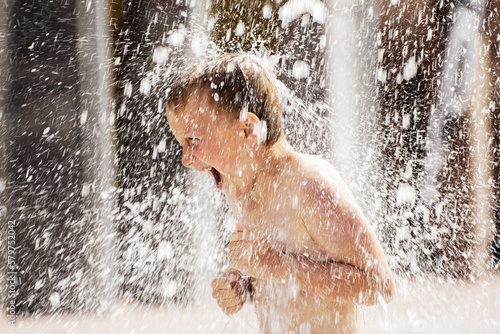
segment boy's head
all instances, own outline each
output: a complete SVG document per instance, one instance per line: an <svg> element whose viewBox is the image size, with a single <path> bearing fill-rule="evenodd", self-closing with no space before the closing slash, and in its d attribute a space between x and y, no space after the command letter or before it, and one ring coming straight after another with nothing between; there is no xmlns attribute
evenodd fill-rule
<svg viewBox="0 0 500 334"><path fill-rule="evenodd" d="M171 87L167 99L167 108L177 113L182 113L189 99L197 99L208 93L212 104L218 112L224 112L236 119L246 117L246 112L255 114L262 123L266 125L266 137L264 141L267 146L276 142L282 135L282 103L280 94L274 82L272 75L260 65L254 57L242 54L227 54L200 65L193 67L182 74Z"/></svg>

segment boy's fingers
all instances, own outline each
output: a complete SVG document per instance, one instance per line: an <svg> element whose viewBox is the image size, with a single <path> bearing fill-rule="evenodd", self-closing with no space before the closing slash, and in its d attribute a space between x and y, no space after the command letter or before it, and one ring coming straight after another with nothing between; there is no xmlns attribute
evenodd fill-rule
<svg viewBox="0 0 500 334"><path fill-rule="evenodd" d="M233 259L229 259L229 265L231 265L231 267L235 268L241 271L246 273L248 270L248 264L246 265L241 261L240 261Z"/></svg>
<svg viewBox="0 0 500 334"><path fill-rule="evenodd" d="M242 233L242 236L243 240L250 240L249 237L249 235L252 233L248 230L244 230Z"/></svg>
<svg viewBox="0 0 500 334"><path fill-rule="evenodd" d="M212 288L215 288L221 285L221 283L225 281L225 279L223 278L218 278L214 279L211 283Z"/></svg>
<svg viewBox="0 0 500 334"><path fill-rule="evenodd" d="M246 262L250 262L250 260L248 257L248 252L244 250L240 250L236 249L234 250L230 250L228 253L228 260L236 260L241 261L245 259L246 257ZM237 269L239 268L234 267L233 268ZM229 265L231 265L230 262Z"/></svg>
<svg viewBox="0 0 500 334"><path fill-rule="evenodd" d="M267 238L266 237L257 233L253 231L248 231L250 230L246 229L242 232L242 240L244 240L256 243L265 242L263 241Z"/></svg>
<svg viewBox="0 0 500 334"><path fill-rule="evenodd" d="M243 303L242 303L235 306L226 308L222 308L223 312L227 315L231 315L239 311L243 307Z"/></svg>
<svg viewBox="0 0 500 334"><path fill-rule="evenodd" d="M222 277L228 277L233 274L237 276L239 276L239 275L238 271L234 269L229 267L230 268L226 269L222 275Z"/></svg>
<svg viewBox="0 0 500 334"><path fill-rule="evenodd" d="M217 303L219 307L223 309L225 308L229 308L237 306L244 303L240 298L230 298L232 299L218 300L217 299Z"/></svg>
<svg viewBox="0 0 500 334"><path fill-rule="evenodd" d="M240 295L239 291L236 290L238 289L220 289L218 290L214 290L212 296L215 299L220 300L239 299L239 295Z"/></svg>
<svg viewBox="0 0 500 334"><path fill-rule="evenodd" d="M232 233L230 237L230 241L233 242L242 240L242 237L244 232L236 232Z"/></svg>
<svg viewBox="0 0 500 334"><path fill-rule="evenodd" d="M244 244L241 242L235 241L233 241L229 243L228 247L228 251L232 251L240 249L244 247Z"/></svg>
<svg viewBox="0 0 500 334"><path fill-rule="evenodd" d="M214 291L219 290L229 290L234 288L240 280L241 276L236 269L232 268L230 268L224 273L222 277L218 277L214 279L211 283L211 286Z"/></svg>
<svg viewBox="0 0 500 334"><path fill-rule="evenodd" d="M213 289L213 290L224 289L230 289L234 286L236 281L232 282L230 282L225 278L217 278L212 281L211 285Z"/></svg>
<svg viewBox="0 0 500 334"><path fill-rule="evenodd" d="M250 250L254 247L254 243L248 241L242 240L238 240L240 241L231 241L228 245L228 250L234 250L238 249L245 250Z"/></svg>
<svg viewBox="0 0 500 334"><path fill-rule="evenodd" d="M233 259L230 258L229 261L228 260L230 266L234 268L241 269L242 269L239 265L239 261L237 261Z"/></svg>

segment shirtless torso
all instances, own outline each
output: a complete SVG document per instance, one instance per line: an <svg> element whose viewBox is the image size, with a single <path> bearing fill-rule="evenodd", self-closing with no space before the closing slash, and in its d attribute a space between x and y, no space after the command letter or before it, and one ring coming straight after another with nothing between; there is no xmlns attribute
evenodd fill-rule
<svg viewBox="0 0 500 334"><path fill-rule="evenodd" d="M328 165L320 158L294 153L293 155L280 157L279 163L269 164L276 167L261 176L268 181L260 183L250 195L239 201L242 223L245 228L265 240L277 251L293 256L302 256L316 262L341 261L348 259L347 254L336 254L341 258L332 258L328 251L316 242L310 234L304 222L311 213L304 202L302 187L307 187L308 179L324 177L316 172L319 164L325 174L325 183L339 181L334 187L343 194L338 199L350 199L350 195L336 176L332 167L325 171L323 167ZM293 284L272 281L256 280L253 287L255 309L261 325L261 333L362 333L361 306L353 301L342 298L324 298L309 294ZM350 249L348 246L339 248Z"/></svg>
<svg viewBox="0 0 500 334"><path fill-rule="evenodd" d="M356 333L361 331L360 305L372 305L380 298L389 299L395 290L395 284L381 247L367 220L333 167L320 158L295 152L282 135L282 106L280 97L270 77L263 68L246 57L228 55L206 66L192 68L168 93L167 118L173 133L183 150L182 163L187 167L210 174L214 179L216 187L223 192L243 228L232 233L227 249L228 269L212 281L213 297L223 312L229 315L238 312L246 301L248 291L244 275L256 279L254 298L263 333Z"/></svg>

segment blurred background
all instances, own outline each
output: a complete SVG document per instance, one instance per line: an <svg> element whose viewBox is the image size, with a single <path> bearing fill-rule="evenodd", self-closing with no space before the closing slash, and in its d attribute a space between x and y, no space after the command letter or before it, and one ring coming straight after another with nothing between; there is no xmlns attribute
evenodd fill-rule
<svg viewBox="0 0 500 334"><path fill-rule="evenodd" d="M170 133L164 112L164 102L170 83L181 70L221 53L246 52L258 55L283 84L286 137L298 151L322 155L333 163L348 183L375 229L404 293L414 289L433 295L435 285L472 284L483 277L497 277L500 267L500 1L496 0L251 0L149 0L111 1L74 0L42 1L10 0L0 3L0 213L1 300L7 308L13 300L17 317L57 314L108 314L120 300L153 309L194 305L206 294L211 279L221 272L226 263L224 246L235 223L222 197L207 177L194 175L180 165L181 150ZM488 300L475 306L500 312L500 304ZM498 277L484 286L489 291L498 291ZM409 329L412 315L398 302ZM391 318L382 317L379 328ZM500 328L497 321L486 329Z"/></svg>

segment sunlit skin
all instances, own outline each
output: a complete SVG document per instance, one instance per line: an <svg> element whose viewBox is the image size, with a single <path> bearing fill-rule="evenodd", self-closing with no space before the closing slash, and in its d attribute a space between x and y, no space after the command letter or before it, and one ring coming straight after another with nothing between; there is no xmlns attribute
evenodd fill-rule
<svg viewBox="0 0 500 334"><path fill-rule="evenodd" d="M203 93L189 100L181 111L167 108L167 117L172 130L183 149L182 163L187 167L212 174L240 223L231 237L228 255L230 268L221 276L212 282L213 296L222 310L228 315L239 311L246 301L254 302L262 333L362 333L361 305L374 305L380 298L389 301L395 290L395 283L381 247L367 220L345 185L332 167L320 157L296 153L282 137L273 145L266 145L259 140L256 130L261 123L257 116L250 113L245 121L231 116L225 111L216 109L208 93ZM247 279L241 275L252 277L252 294L248 294Z"/></svg>

